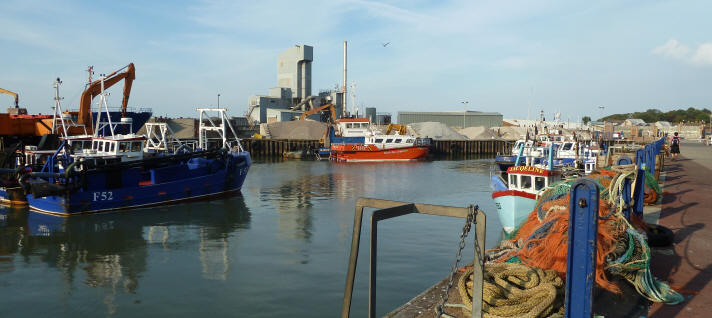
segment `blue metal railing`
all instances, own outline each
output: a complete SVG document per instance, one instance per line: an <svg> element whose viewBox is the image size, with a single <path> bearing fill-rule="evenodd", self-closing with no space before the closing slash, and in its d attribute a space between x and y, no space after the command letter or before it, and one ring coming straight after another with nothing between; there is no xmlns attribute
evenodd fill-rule
<svg viewBox="0 0 712 318"><path fill-rule="evenodd" d="M595 276L598 215L599 189L596 183L587 177L575 182L571 187L569 209L570 213L569 224L565 307L566 317L592 317L593 291Z"/></svg>
<svg viewBox="0 0 712 318"><path fill-rule="evenodd" d="M593 291L595 280L598 215L599 189L595 182L587 178L577 180L572 186L570 194L570 205L568 246L565 307L566 317L592 317ZM665 142L665 137L646 145L636 152L637 173L634 188L630 179L624 180L622 193L624 202L627 208L623 210L625 217L629 219L631 212L642 218L643 214L645 171L654 173L656 156L662 148ZM633 207L627 207L633 199Z"/></svg>

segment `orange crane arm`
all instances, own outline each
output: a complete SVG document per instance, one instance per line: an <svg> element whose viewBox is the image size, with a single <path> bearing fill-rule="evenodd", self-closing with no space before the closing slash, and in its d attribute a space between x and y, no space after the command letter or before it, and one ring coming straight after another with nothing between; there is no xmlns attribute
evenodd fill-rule
<svg viewBox="0 0 712 318"><path fill-rule="evenodd" d="M92 123L92 118L91 105L92 99L101 93L101 80L96 80L89 85L82 94L80 100L80 104L77 123L86 125L89 131L91 131ZM106 76L104 83L104 89L107 89L121 80L125 80L122 104L122 116L125 116L127 106L130 94L132 83L135 78L135 68L133 63L130 63L126 68L126 72L118 73L121 69Z"/></svg>
<svg viewBox="0 0 712 318"><path fill-rule="evenodd" d="M20 107L19 106L19 98L17 93L4 89L0 88L0 93L2 93L10 95L14 97L15 107L16 108Z"/></svg>
<svg viewBox="0 0 712 318"><path fill-rule="evenodd" d="M327 109L330 111L331 117L333 122L337 121L336 120L336 116L334 106L333 104L326 104L326 105L319 107L313 109L305 112L301 115L299 119L302 120L311 115L318 113Z"/></svg>

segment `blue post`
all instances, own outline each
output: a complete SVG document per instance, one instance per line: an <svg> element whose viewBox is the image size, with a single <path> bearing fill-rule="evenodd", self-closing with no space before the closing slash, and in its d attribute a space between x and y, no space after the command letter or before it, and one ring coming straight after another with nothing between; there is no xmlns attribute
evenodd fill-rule
<svg viewBox="0 0 712 318"><path fill-rule="evenodd" d="M636 157L635 161L636 165L640 168L644 163L644 150L642 149L638 149L636 152Z"/></svg>
<svg viewBox="0 0 712 318"><path fill-rule="evenodd" d="M568 246L565 307L566 317L592 317L593 290L595 279L596 252L599 188L591 179L583 178L575 182L571 188L569 209L570 213L568 237Z"/></svg>
<svg viewBox="0 0 712 318"><path fill-rule="evenodd" d="M522 158L525 144L527 142L520 144L519 152L515 160L514 166L518 166L521 158Z"/></svg>
<svg viewBox="0 0 712 318"><path fill-rule="evenodd" d="M549 147L548 162L548 169L549 171L553 171L553 163L554 155L553 157L554 147L553 142L552 142Z"/></svg>
<svg viewBox="0 0 712 318"><path fill-rule="evenodd" d="M646 170L649 172L651 172L654 167L654 158L653 160L651 145L647 145L645 146L646 158Z"/></svg>
<svg viewBox="0 0 712 318"><path fill-rule="evenodd" d="M643 214L644 192L645 172L642 168L638 167L636 175L635 186L633 192L634 205L633 210L634 213L642 219Z"/></svg>

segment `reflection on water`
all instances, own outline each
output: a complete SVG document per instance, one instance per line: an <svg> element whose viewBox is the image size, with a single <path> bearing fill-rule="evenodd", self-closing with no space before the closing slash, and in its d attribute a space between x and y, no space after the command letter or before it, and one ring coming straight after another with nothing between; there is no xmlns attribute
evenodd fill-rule
<svg viewBox="0 0 712 318"><path fill-rule="evenodd" d="M450 169L455 170L466 173L475 174L488 174L493 167L490 162L482 161L462 161L452 165L453 166L447 167Z"/></svg>
<svg viewBox="0 0 712 318"><path fill-rule="evenodd" d="M191 237L197 237L197 246L203 279L227 280L231 261L228 255L229 246L227 238L237 230L249 227L250 213L241 195L227 200L179 206L64 218L0 206L0 272L14 272L16 267L41 262L59 271L65 291L71 291L77 282L89 287L101 289L104 293L103 302L109 315L115 313L114 297L119 293L134 294L139 287L142 274L147 270L148 249L153 246L172 251L195 248L195 244L190 244Z"/></svg>
<svg viewBox="0 0 712 318"><path fill-rule="evenodd" d="M258 160L252 166L241 196L229 199L107 214L62 218L0 207L0 290L17 291L3 294L3 301L22 309L0 314L3 318L37 316L51 312L60 317L92 316L123 317L150 317L157 316L184 317L208 316L293 317L332 317L339 313L352 230L356 197L365 197L456 206L479 204L486 212L495 210L488 191L488 166L493 160L447 160L398 163L364 163L358 164L302 161ZM379 262L379 315L403 303L446 275L451 268L463 220L422 216L405 216L383 223ZM366 315L367 267L362 265L357 270L353 317ZM501 229L497 219L489 213L487 229ZM368 228L364 226L364 238L363 244L367 244ZM488 246L494 244L488 232Z"/></svg>

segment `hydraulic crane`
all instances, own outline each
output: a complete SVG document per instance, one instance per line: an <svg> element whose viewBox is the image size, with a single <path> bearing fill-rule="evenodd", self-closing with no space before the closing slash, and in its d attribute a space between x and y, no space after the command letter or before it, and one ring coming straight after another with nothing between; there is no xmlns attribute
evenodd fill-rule
<svg viewBox="0 0 712 318"><path fill-rule="evenodd" d="M302 120L309 116L323 111L327 111L327 109L330 113L331 122L333 123L337 120L336 119L335 109L333 104L327 104L310 110L305 112L301 115L299 119Z"/></svg>
<svg viewBox="0 0 712 318"><path fill-rule="evenodd" d="M92 125L92 116L91 105L92 99L101 93L101 80L97 80L91 82L84 91L81 96L77 123L85 125L87 128L87 132L91 134L93 132ZM125 80L123 93L122 108L122 117L125 117L126 111L131 89L132 83L135 78L135 68L133 63L131 63L126 66L106 76L104 80L104 89L107 89L122 80Z"/></svg>
<svg viewBox="0 0 712 318"><path fill-rule="evenodd" d="M2 93L10 95L14 97L14 100L15 108L19 108L19 98L17 93L4 89L0 88L0 93Z"/></svg>

